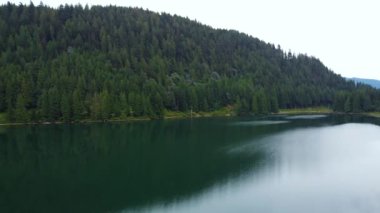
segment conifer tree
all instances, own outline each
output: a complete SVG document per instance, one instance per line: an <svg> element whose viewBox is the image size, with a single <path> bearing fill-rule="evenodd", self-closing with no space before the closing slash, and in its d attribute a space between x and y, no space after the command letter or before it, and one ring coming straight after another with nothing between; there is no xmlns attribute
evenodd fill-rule
<svg viewBox="0 0 380 213"><path fill-rule="evenodd" d="M15 114L15 120L18 122L27 122L29 121L29 117L28 113L26 109L26 103L25 99L22 95L18 95L16 103Z"/></svg>

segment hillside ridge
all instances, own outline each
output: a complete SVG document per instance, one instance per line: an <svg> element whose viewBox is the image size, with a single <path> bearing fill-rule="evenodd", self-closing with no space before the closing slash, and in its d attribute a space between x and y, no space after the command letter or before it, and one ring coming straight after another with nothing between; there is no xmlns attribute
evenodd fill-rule
<svg viewBox="0 0 380 213"><path fill-rule="evenodd" d="M264 114L277 111L281 108L324 106L332 107L338 111L370 111L379 108L379 92L369 87L348 82L344 78L328 69L319 59L302 54L297 55L284 51L280 48L243 33L232 30L215 29L190 19L164 13L160 14L141 9L111 6L103 7L99 6L87 7L66 5L55 9L42 5L16 5L10 3L0 6L0 113L6 113L9 121L14 122L37 121L76 121L85 119L104 120L115 118L140 117L162 118L167 111L212 111L228 106L234 106L237 114ZM340 99L353 100L343 109Z"/></svg>
<svg viewBox="0 0 380 213"><path fill-rule="evenodd" d="M380 80L372 79L365 78L361 78L353 77L354 78L349 78L349 79L354 81L356 83L360 83L369 85L375 88L380 89Z"/></svg>

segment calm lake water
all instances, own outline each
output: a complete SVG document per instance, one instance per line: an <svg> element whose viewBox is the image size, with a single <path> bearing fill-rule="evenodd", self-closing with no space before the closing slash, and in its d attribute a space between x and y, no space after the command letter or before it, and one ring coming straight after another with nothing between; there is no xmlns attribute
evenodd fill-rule
<svg viewBox="0 0 380 213"><path fill-rule="evenodd" d="M160 121L125 123L0 127L0 212L197 212L285 212L293 213L380 212L380 120L366 117L316 116L287 116L252 118L224 118Z"/></svg>

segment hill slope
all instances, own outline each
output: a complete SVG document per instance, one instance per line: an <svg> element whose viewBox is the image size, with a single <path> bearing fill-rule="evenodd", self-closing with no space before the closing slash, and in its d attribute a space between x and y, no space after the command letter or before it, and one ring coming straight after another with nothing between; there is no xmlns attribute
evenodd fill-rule
<svg viewBox="0 0 380 213"><path fill-rule="evenodd" d="M155 13L135 8L67 6L54 9L42 5L36 6L14 5L9 3L0 7L0 112L6 112L10 121L44 121L94 119L124 118L130 116L148 116L154 118L162 117L166 110L181 111L208 111L231 105L237 106L238 113L244 114L252 112L256 114L275 112L279 107L283 108L317 106L331 106L335 100L351 99L352 92L358 89L353 82L346 82L345 79L329 70L316 58L284 52L279 48L242 33L234 31L218 30L181 17ZM371 107L365 110L374 109L378 104L378 91L360 86L364 92L360 93L361 100L369 99ZM334 104L336 110L343 110L340 104Z"/></svg>

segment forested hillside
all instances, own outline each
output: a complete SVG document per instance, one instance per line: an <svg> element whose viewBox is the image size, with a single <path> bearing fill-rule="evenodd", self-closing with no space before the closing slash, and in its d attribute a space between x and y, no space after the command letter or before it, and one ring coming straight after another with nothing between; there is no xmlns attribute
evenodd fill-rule
<svg viewBox="0 0 380 213"><path fill-rule="evenodd" d="M356 85L335 74L327 68L316 58L288 53L273 45L236 31L217 30L186 18L164 14L160 14L136 8L110 7L61 6L56 10L43 5L14 5L9 3L0 7L0 111L5 113L9 121L23 122L30 121L72 121L86 119L102 120L140 116L148 116L152 118L162 118L166 111L211 111L226 106L234 106L240 114L252 113L257 115L276 111L280 108L319 106L330 106L339 111L366 111L379 109L379 91L362 85Z"/></svg>

